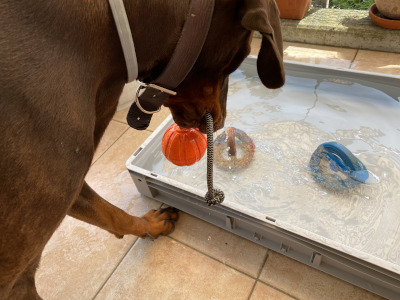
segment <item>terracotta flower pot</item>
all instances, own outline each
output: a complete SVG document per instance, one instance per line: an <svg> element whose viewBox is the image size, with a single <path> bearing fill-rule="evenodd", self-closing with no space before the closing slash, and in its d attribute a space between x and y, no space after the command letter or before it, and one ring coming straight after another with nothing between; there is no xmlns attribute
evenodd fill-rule
<svg viewBox="0 0 400 300"><path fill-rule="evenodd" d="M400 19L400 0L375 0L375 3L380 13L381 13L386 17L392 19Z"/></svg>
<svg viewBox="0 0 400 300"><path fill-rule="evenodd" d="M276 0L277 5L279 9L281 18L290 19L302 19L307 12L310 7L312 0Z"/></svg>
<svg viewBox="0 0 400 300"><path fill-rule="evenodd" d="M387 29L400 30L400 20L391 19L387 18L381 13L378 10L375 3L373 3L370 8L369 11L369 15L372 20L376 25Z"/></svg>

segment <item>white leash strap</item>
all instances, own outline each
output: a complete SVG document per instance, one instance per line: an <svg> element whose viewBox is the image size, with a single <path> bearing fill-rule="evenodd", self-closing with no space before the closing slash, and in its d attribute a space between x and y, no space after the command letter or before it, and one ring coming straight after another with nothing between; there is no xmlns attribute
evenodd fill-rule
<svg viewBox="0 0 400 300"><path fill-rule="evenodd" d="M121 44L123 51L126 64L128 77L127 79L127 83L131 82L137 79L138 73L138 67L136 54L132 36L129 24L124 5L122 0L109 0L109 2L118 32Z"/></svg>

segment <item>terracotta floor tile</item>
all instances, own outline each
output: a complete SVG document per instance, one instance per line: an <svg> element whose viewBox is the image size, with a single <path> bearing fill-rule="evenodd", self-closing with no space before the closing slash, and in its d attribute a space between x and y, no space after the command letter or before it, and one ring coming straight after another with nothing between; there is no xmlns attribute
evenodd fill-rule
<svg viewBox="0 0 400 300"><path fill-rule="evenodd" d="M388 73L386 74L400 75L400 54L396 53L392 53L380 52L364 50L359 50L355 59L351 67L351 69L361 70L366 71L373 72Z"/></svg>
<svg viewBox="0 0 400 300"><path fill-rule="evenodd" d="M259 279L264 282L283 291L292 296L297 298L310 300L313 299L330 299L334 300L339 299L366 300L371 299L383 299L383 298L329 275L275 252L271 251Z"/></svg>
<svg viewBox="0 0 400 300"><path fill-rule="evenodd" d="M140 195L136 188L126 167L126 161L146 139L150 135L150 131L139 131L129 128L113 145L108 151L104 154L93 164L86 177L86 181L94 190L111 203L126 211L136 215L143 215L150 209L152 209L160 205L160 203Z"/></svg>
<svg viewBox="0 0 400 300"><path fill-rule="evenodd" d="M314 45L295 43L284 42L284 59L287 60L308 63L324 65L334 67L349 68L355 56L356 56L357 50L353 49L335 47Z"/></svg>
<svg viewBox="0 0 400 300"><path fill-rule="evenodd" d="M122 123L127 124L126 117L128 113L129 109L129 107L128 107L121 110L116 110L118 111L114 114L113 119L115 121L121 122Z"/></svg>
<svg viewBox="0 0 400 300"><path fill-rule="evenodd" d="M324 65L334 67L349 68L356 55L357 51L356 49L343 48L327 46L304 44L301 43L285 42L283 44L284 60ZM259 49L261 45L261 39L255 37L252 41L251 55L258 55Z"/></svg>
<svg viewBox="0 0 400 300"><path fill-rule="evenodd" d="M143 240L137 242L124 259L113 275L95 299L117 299L121 300L126 299L146 300L151 299L183 299L187 300L210 299L220 300L225 299L248 299L249 295L254 284L254 280L186 246L167 237L162 237L154 242Z"/></svg>
<svg viewBox="0 0 400 300"><path fill-rule="evenodd" d="M152 131L153 131L164 121L166 117L170 115L170 111L169 108L162 106L161 111L153 115L152 119L149 126L147 130Z"/></svg>
<svg viewBox="0 0 400 300"><path fill-rule="evenodd" d="M260 38L253 38L251 44L251 50L250 55L254 55L257 56L259 52L261 45L261 43L262 39Z"/></svg>
<svg viewBox="0 0 400 300"><path fill-rule="evenodd" d="M105 132L95 153L93 158L92 163L96 161L117 139L127 130L129 126L115 121L111 121Z"/></svg>
<svg viewBox="0 0 400 300"><path fill-rule="evenodd" d="M92 299L97 292L113 271L132 245L136 238L133 236L127 236L122 239L118 239L109 233L99 228L77 220L67 216L46 246L42 256L41 264L36 274L36 284L38 292L43 299L51 300L68 299Z"/></svg>
<svg viewBox="0 0 400 300"><path fill-rule="evenodd" d="M264 300L268 299L275 300L286 300L295 299L291 297L267 285L260 282L257 282L257 283L250 299L251 300Z"/></svg>
<svg viewBox="0 0 400 300"><path fill-rule="evenodd" d="M179 221L176 225L175 231L171 235L171 237L184 243L208 255L253 277L257 277L264 262L267 252L266 248L247 240L206 222L181 212Z"/></svg>

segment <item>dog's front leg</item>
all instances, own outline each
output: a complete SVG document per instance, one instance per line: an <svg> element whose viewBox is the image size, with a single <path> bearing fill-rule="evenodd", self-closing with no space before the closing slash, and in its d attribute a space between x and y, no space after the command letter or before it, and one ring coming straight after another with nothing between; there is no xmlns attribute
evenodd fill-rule
<svg viewBox="0 0 400 300"><path fill-rule="evenodd" d="M174 228L174 224L178 218L178 214L177 210L170 208L150 211L142 217L136 217L130 215L106 201L90 188L86 182L85 182L79 196L69 211L68 215L91 224L95 225L112 233L120 239L126 234L132 234L144 238L149 237L156 238L160 235L166 235L172 232Z"/></svg>

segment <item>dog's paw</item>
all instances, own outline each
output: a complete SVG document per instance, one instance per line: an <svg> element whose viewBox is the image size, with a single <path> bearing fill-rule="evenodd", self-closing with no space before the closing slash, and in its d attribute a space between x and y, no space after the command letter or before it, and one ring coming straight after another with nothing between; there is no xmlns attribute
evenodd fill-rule
<svg viewBox="0 0 400 300"><path fill-rule="evenodd" d="M164 208L157 210L151 210L141 218L146 222L146 229L145 233L140 238L149 238L153 240L157 238L160 235L167 235L173 232L175 227L175 223L179 217L178 210L169 206L168 208Z"/></svg>

